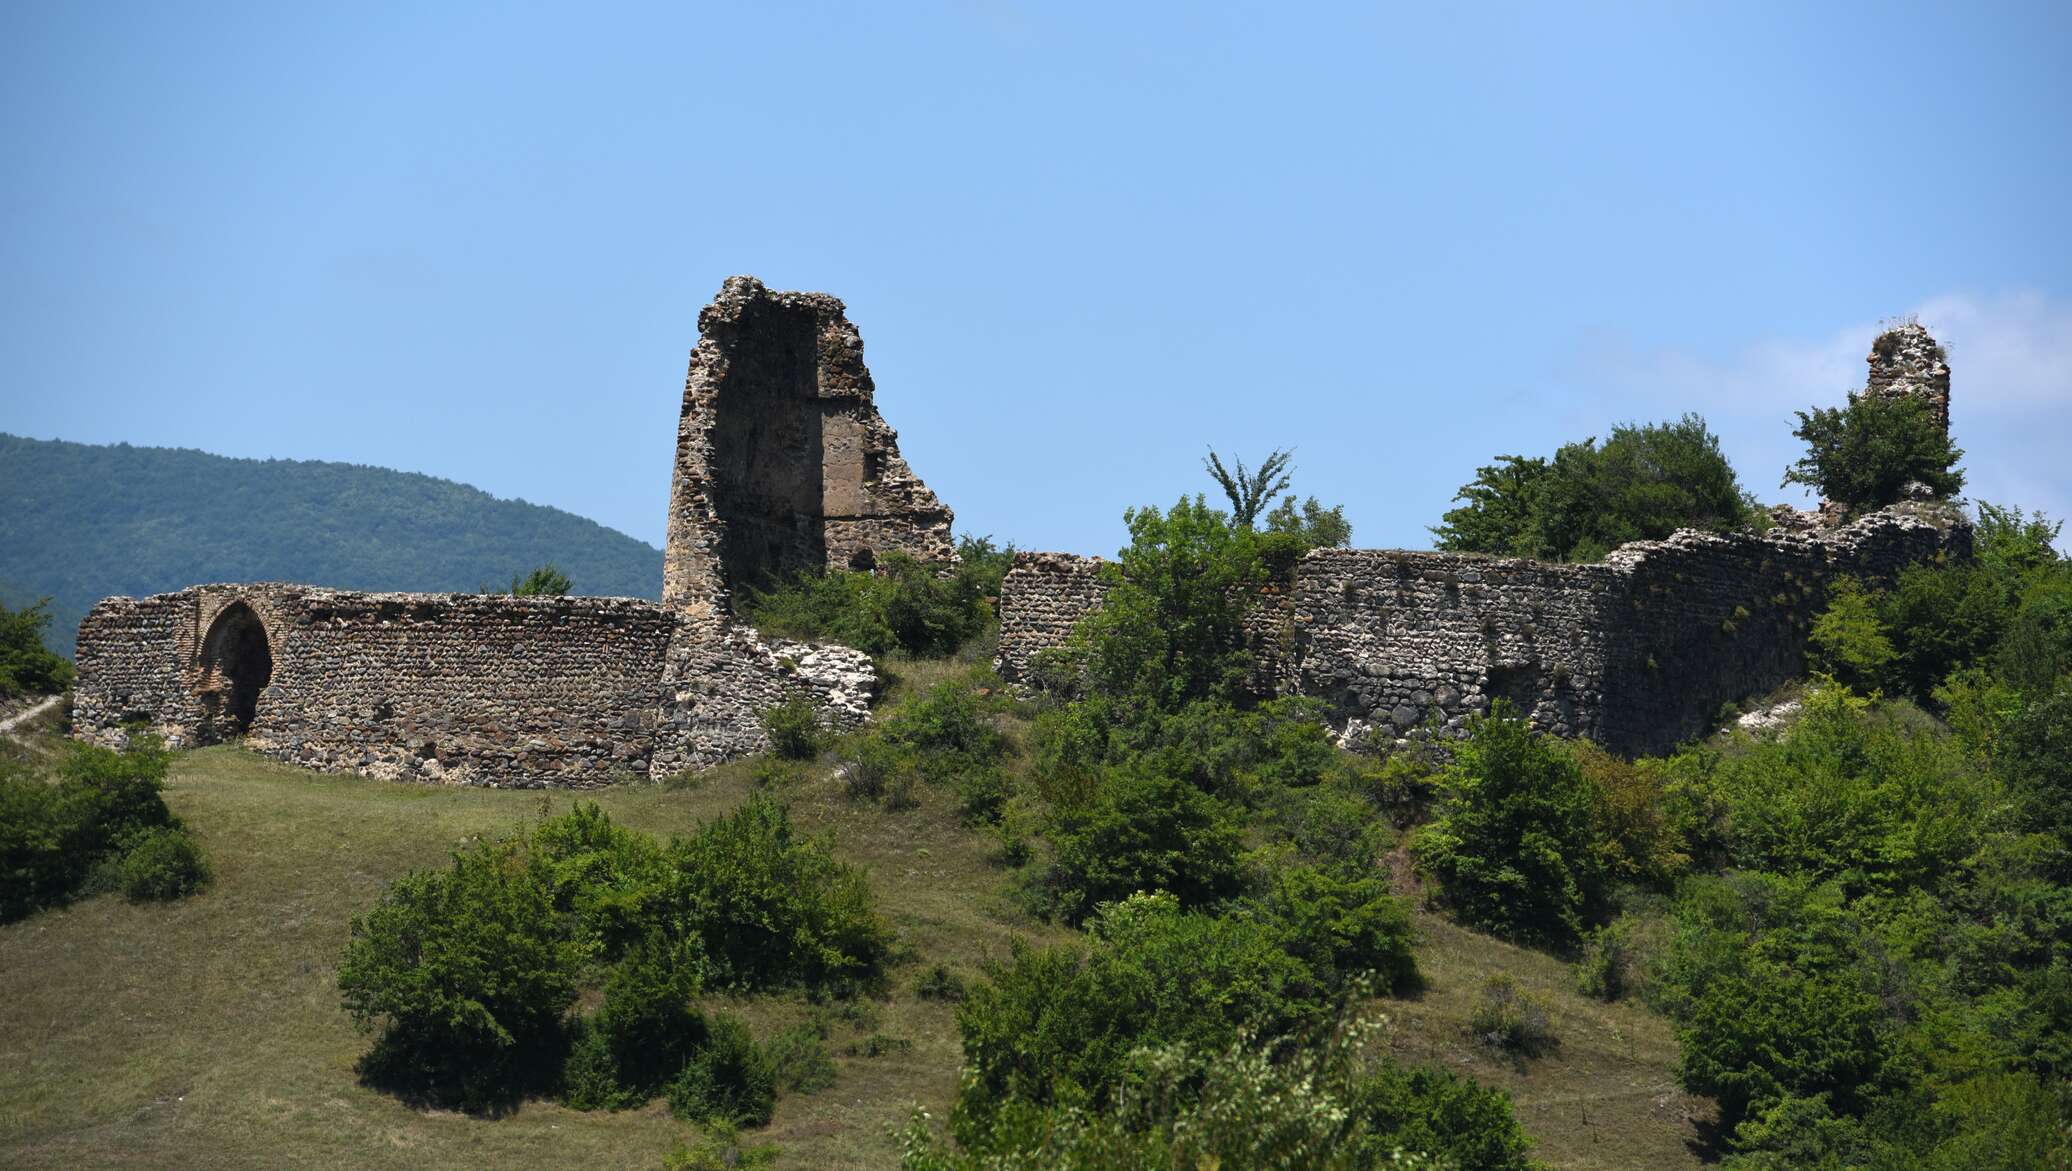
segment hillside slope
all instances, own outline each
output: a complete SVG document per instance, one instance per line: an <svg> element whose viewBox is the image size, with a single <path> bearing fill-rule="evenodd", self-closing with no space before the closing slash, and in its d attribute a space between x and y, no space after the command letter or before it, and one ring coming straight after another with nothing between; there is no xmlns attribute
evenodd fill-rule
<svg viewBox="0 0 2072 1171"><path fill-rule="evenodd" d="M659 597L661 552L637 540L562 510L500 498L452 481L374 467L313 461L230 459L193 450L45 441L0 434L0 600L15 606L52 596L50 644L70 655L79 619L103 596L149 594L212 581L281 580L359 589L457 591L507 584L511 576L551 560L568 574L581 594Z"/></svg>

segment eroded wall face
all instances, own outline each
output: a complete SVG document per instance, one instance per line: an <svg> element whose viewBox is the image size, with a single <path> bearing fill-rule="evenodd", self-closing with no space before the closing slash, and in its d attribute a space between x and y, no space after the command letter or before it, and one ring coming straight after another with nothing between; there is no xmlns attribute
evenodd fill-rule
<svg viewBox="0 0 2072 1171"><path fill-rule="evenodd" d="M249 611L264 639L271 672L242 731L247 748L296 765L393 779L501 786L587 788L709 764L767 749L760 713L796 695L812 700L832 728L848 728L866 717L876 677L867 656L846 648L770 642L741 627L715 631L654 603L632 599L439 594L374 594L287 585L206 586L150 598L104 600L82 624L74 723L81 738L118 746L137 725L183 747L228 738L223 718L231 695L210 660L210 634L224 617Z"/></svg>
<svg viewBox="0 0 2072 1171"><path fill-rule="evenodd" d="M1262 660L1260 676L1278 691L1321 699L1347 742L1459 736L1468 718L1503 698L1547 732L1592 739L1621 754L1660 753L1711 728L1724 704L1762 694L1803 672L1807 634L1834 581L1846 575L1877 582L1910 564L1970 553L1970 528L1948 505L1907 504L1834 530L1722 536L1686 531L1664 541L1630 543L1597 565L1566 565L1441 553L1336 549L1315 551L1298 564L1291 589L1260 597L1248 622ZM1028 683L1037 656L1064 641L1079 618L1098 607L1103 593L1094 559L1023 553L1002 584L999 665L1004 677Z"/></svg>
<svg viewBox="0 0 2072 1171"><path fill-rule="evenodd" d="M724 618L734 593L826 568L866 568L890 550L937 561L952 559L951 513L908 468L898 451L896 434L878 414L860 335L846 319L841 301L823 294L772 292L750 277L731 278L700 317L700 339L691 356L680 419L665 565L664 602L701 621Z"/></svg>

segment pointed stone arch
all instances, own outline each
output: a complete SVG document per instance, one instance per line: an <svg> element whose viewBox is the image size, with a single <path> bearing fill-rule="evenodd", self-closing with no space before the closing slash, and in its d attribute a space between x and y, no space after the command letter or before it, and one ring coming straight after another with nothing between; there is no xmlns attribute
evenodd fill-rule
<svg viewBox="0 0 2072 1171"><path fill-rule="evenodd" d="M197 693L202 715L197 740L204 745L245 735L259 715L260 697L271 680L273 665L272 643L260 616L245 601L235 601L216 614L201 644Z"/></svg>

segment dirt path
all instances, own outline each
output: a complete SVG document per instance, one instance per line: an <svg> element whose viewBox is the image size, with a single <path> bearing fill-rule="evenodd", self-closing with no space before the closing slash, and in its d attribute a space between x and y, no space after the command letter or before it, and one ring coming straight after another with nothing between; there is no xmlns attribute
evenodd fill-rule
<svg viewBox="0 0 2072 1171"><path fill-rule="evenodd" d="M0 735L11 734L16 727L33 719L54 707L62 700L63 695L53 695L17 714L4 720L0 720Z"/></svg>

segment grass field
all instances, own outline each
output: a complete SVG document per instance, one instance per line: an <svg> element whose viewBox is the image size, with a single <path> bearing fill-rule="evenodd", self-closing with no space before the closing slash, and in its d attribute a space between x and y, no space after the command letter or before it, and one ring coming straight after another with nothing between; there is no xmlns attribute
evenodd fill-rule
<svg viewBox="0 0 2072 1171"><path fill-rule="evenodd" d="M637 1112L587 1114L537 1102L496 1120L415 1111L357 1084L352 1067L368 1043L340 1008L334 973L352 915L372 905L386 883L410 869L442 864L453 848L571 805L569 794L433 787L312 774L222 746L179 756L167 784L167 800L201 837L217 872L213 887L181 903L136 906L106 895L0 928L0 1167L272 1168L659 1167L666 1151L697 1132L658 1103ZM955 1090L961 1053L950 1006L916 996L915 981L937 962L970 980L1015 937L1054 942L1071 934L1021 914L990 838L959 826L946 796L923 790L921 807L894 813L852 802L818 772L782 792L802 827L833 835L838 855L865 868L910 961L894 969L889 995L838 1010L830 1043L840 1074L831 1089L781 1099L773 1125L743 1140L778 1144L781 1167L885 1167L897 1163L886 1129L919 1102L940 1118ZM1421 914L1418 958L1430 985L1418 998L1385 1002L1401 1059L1442 1064L1510 1090L1539 1157L1554 1167L1694 1167L1695 1117L1709 1108L1674 1086L1675 1045L1666 1023L1633 1001L1606 1005L1575 995L1569 966ZM1503 970L1548 1001L1559 1046L1543 1057L1516 1063L1468 1037L1465 1023L1484 975ZM695 787L626 786L589 795L621 823L661 835L685 830L749 797L749 768L715 770ZM764 997L722 1005L767 1033L816 1011L802 1000Z"/></svg>

